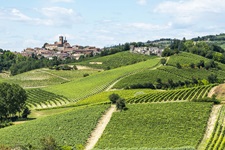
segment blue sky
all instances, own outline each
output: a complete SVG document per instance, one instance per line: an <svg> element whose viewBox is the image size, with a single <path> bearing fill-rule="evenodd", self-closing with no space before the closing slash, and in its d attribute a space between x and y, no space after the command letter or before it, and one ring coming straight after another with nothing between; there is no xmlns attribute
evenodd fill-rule
<svg viewBox="0 0 225 150"><path fill-rule="evenodd" d="M85 46L87 45L101 47L115 45L120 43L153 40L161 38L189 38L206 35L224 33L225 31L225 0L46 0L1 0L0 11L0 48L15 51L21 51L28 47L41 47L45 42L52 43L58 40L58 36L62 35L67 37L68 42L73 45L80 45Z"/></svg>

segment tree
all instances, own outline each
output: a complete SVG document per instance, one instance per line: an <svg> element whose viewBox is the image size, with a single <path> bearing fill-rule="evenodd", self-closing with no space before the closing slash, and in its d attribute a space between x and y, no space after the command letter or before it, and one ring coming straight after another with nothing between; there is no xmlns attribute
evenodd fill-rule
<svg viewBox="0 0 225 150"><path fill-rule="evenodd" d="M28 107L24 107L26 108L24 109L22 114L22 118L27 118L27 117L31 112Z"/></svg>
<svg viewBox="0 0 225 150"><path fill-rule="evenodd" d="M165 65L166 64L166 60L167 59L163 58L160 60L162 65Z"/></svg>
<svg viewBox="0 0 225 150"><path fill-rule="evenodd" d="M208 79L209 83L214 83L218 82L217 75L216 74L212 74L208 76Z"/></svg>
<svg viewBox="0 0 225 150"><path fill-rule="evenodd" d="M126 108L125 100L123 98L119 98L116 102L116 106L117 110L121 110L120 111L127 109Z"/></svg>
<svg viewBox="0 0 225 150"><path fill-rule="evenodd" d="M115 104L116 102L120 97L118 94L112 93L114 94L109 95L109 98L112 104Z"/></svg>
<svg viewBox="0 0 225 150"><path fill-rule="evenodd" d="M23 88L16 84L2 83L0 85L0 101L1 113L3 116L0 116L1 117L5 116L4 117L6 118L10 116L14 116L18 113L22 112L25 107L25 103L27 99L27 95L25 90Z"/></svg>

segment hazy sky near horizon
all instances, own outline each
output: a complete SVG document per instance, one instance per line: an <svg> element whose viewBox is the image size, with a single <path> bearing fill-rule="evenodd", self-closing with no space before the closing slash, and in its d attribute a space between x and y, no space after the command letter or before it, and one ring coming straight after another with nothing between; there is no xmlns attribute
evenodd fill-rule
<svg viewBox="0 0 225 150"><path fill-rule="evenodd" d="M0 13L0 48L4 49L8 49L12 51L21 51L28 47L41 47L45 42L52 43L58 40L59 35L66 36L68 41L71 45L80 45L84 46L88 45L100 47L115 45L120 43L153 40L161 38L189 38L206 35L224 33L225 31L225 0L1 0Z"/></svg>

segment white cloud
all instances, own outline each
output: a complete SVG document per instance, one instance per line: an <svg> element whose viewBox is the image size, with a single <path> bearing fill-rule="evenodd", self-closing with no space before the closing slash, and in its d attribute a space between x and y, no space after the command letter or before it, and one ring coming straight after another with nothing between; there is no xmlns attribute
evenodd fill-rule
<svg viewBox="0 0 225 150"><path fill-rule="evenodd" d="M166 1L161 3L155 8L154 12L157 13L161 13L169 15L167 16L172 16L175 21L184 24L184 23L189 24L194 23L200 19L204 19L208 17L208 14L216 14L225 13L225 1L223 0L187 0L185 1Z"/></svg>
<svg viewBox="0 0 225 150"><path fill-rule="evenodd" d="M12 9L0 9L0 18L3 19L17 21L31 21L32 19L28 16L22 13L20 10L14 8Z"/></svg>
<svg viewBox="0 0 225 150"><path fill-rule="evenodd" d="M140 5L146 5L147 4L147 0L137 0L137 3Z"/></svg>
<svg viewBox="0 0 225 150"><path fill-rule="evenodd" d="M81 22L82 20L82 19L81 15L77 14L73 9L69 9L61 7L47 7L49 8L35 9L34 8L35 12L32 12L32 15L37 12L36 17L26 15L26 14L15 8L9 9L0 9L0 19L15 21L17 21L25 23L37 25L56 26L71 26L75 23Z"/></svg>
<svg viewBox="0 0 225 150"><path fill-rule="evenodd" d="M141 22L137 23L132 23L128 24L128 27L135 28L135 29L148 30L161 30L170 28L171 24L171 23L166 24L168 25L157 25L148 23L144 23Z"/></svg>
<svg viewBox="0 0 225 150"><path fill-rule="evenodd" d="M47 18L44 19L46 20L48 25L61 26L63 25L70 26L75 23L81 22L82 21L82 17L81 15L76 13L73 9L69 9L61 7L49 7L47 8L43 8L39 11Z"/></svg>

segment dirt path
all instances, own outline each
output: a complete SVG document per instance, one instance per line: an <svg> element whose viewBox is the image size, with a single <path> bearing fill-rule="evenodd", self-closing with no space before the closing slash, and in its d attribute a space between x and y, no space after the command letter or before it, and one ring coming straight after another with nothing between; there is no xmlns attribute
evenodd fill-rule
<svg viewBox="0 0 225 150"><path fill-rule="evenodd" d="M208 121L206 131L202 140L198 147L198 150L204 150L210 137L210 135L212 135L215 124L217 121L217 120L219 113L220 108L221 110L222 105L214 105L212 109L212 111L210 115L210 117Z"/></svg>
<svg viewBox="0 0 225 150"><path fill-rule="evenodd" d="M60 78L66 81L71 81L69 79L56 75L46 71L42 70L39 71L53 76L54 76L58 78Z"/></svg>
<svg viewBox="0 0 225 150"><path fill-rule="evenodd" d="M114 82L109 86L108 87L105 91L107 91L111 90L113 86L121 80L124 78L121 78L119 79Z"/></svg>
<svg viewBox="0 0 225 150"><path fill-rule="evenodd" d="M208 97L212 97L213 94L215 94L215 92L218 87L219 86L217 86L213 87L210 91L209 90Z"/></svg>
<svg viewBox="0 0 225 150"><path fill-rule="evenodd" d="M99 121L96 127L92 133L90 137L87 142L87 144L85 148L85 150L89 150L93 149L95 145L103 133L103 132L105 129L110 120L113 113L114 111L115 113L115 105L112 105L102 117Z"/></svg>

